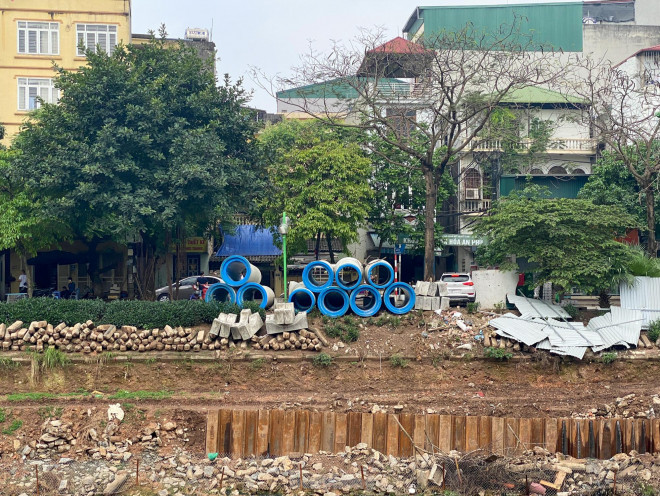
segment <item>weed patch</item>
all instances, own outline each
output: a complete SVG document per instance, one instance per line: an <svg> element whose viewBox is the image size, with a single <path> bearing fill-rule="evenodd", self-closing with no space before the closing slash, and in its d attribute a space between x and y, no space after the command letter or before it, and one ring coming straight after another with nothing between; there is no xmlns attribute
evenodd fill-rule
<svg viewBox="0 0 660 496"><path fill-rule="evenodd" d="M126 390L119 390L114 394L109 396L108 399L119 400L137 400L160 399L165 399L170 398L173 394L173 392L164 390L158 391L148 391L140 390L131 392Z"/></svg>

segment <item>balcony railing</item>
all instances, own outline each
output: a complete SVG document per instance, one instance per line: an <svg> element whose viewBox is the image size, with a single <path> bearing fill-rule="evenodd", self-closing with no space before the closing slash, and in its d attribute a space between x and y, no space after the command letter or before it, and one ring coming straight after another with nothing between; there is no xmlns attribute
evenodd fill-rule
<svg viewBox="0 0 660 496"><path fill-rule="evenodd" d="M490 209L491 205L491 199L483 199L479 200L465 200L461 202L461 212L466 213L473 213L484 212Z"/></svg>
<svg viewBox="0 0 660 496"><path fill-rule="evenodd" d="M597 148L598 143L596 139L588 138L554 138L548 144L545 153L559 154L572 153L595 153ZM503 151L502 140L492 139L494 140L484 140L478 141L472 150L481 152L494 151ZM514 148L520 151L524 151L529 150L534 140L526 139L522 139Z"/></svg>

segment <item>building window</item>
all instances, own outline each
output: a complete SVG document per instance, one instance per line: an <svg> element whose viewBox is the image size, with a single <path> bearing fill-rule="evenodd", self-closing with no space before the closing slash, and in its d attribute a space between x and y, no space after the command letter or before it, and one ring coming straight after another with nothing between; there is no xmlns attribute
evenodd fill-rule
<svg viewBox="0 0 660 496"><path fill-rule="evenodd" d="M18 110L24 111L38 109L41 105L42 101L46 103L57 103L59 99L59 90L54 87L52 79L24 78L18 78Z"/></svg>
<svg viewBox="0 0 660 496"><path fill-rule="evenodd" d="M117 26L113 25L91 24L77 24L76 28L77 32L77 52L78 56L84 56L87 48L95 52L102 50L111 56L117 44Z"/></svg>
<svg viewBox="0 0 660 496"><path fill-rule="evenodd" d="M25 54L48 55L59 55L59 24L46 22L18 21L18 53Z"/></svg>

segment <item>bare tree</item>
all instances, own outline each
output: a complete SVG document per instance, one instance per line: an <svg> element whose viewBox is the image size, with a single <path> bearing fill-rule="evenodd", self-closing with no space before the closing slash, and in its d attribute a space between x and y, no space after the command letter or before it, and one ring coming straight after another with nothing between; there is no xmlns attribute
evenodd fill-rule
<svg viewBox="0 0 660 496"><path fill-rule="evenodd" d="M305 113L334 126L354 126L370 131L408 156L404 162L385 157L393 166L412 167L422 172L425 184L424 232L425 280L434 276L435 225L438 192L444 172L453 170L462 155L476 145L493 112L507 94L532 86L552 86L566 69L567 58L548 50L544 50L519 32L519 20L514 19L511 26L503 26L498 33L482 33L469 25L457 32L448 32L433 36L426 34L421 43L412 43L399 38L384 44L381 34L364 32L354 44L348 46L335 43L329 54L321 54L311 50L303 59L302 65L294 70L294 77L278 80L278 87L297 88L294 92L280 93L280 99L289 109Z"/></svg>
<svg viewBox="0 0 660 496"><path fill-rule="evenodd" d="M572 85L571 91L588 101L591 105L592 112L583 114L599 139L624 164L636 181L640 192L645 198L646 219L648 239L646 249L649 256L656 257L658 248L656 233L655 199L658 192L660 172L660 94L658 57L646 57L642 53L640 59L633 57L618 66L612 67L609 63L585 58L580 61L581 70Z"/></svg>

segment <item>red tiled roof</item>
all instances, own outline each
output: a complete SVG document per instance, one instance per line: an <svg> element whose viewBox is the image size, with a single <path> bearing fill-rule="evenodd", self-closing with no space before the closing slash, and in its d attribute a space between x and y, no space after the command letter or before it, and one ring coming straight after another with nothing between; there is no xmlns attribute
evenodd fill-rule
<svg viewBox="0 0 660 496"><path fill-rule="evenodd" d="M638 50L638 51L624 59L624 60L614 66L614 67L618 67L630 59L642 53L647 52L660 51L660 45L657 45L650 47Z"/></svg>
<svg viewBox="0 0 660 496"><path fill-rule="evenodd" d="M401 37L397 37L369 51L368 53L396 53L400 54L417 53L422 53L426 52L426 49L420 45L407 40Z"/></svg>

